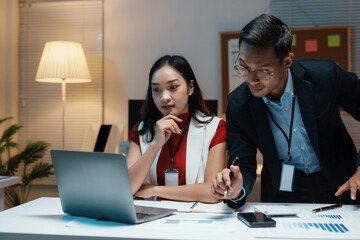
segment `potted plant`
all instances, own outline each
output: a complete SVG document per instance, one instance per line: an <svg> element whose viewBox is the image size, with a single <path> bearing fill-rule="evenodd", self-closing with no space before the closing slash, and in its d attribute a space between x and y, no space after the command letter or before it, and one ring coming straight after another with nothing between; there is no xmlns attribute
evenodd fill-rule
<svg viewBox="0 0 360 240"><path fill-rule="evenodd" d="M0 175L7 176L13 176L19 173L19 169L22 168L21 174L21 183L16 185L5 188L5 202L10 207L22 204L27 201L32 184L34 180L43 178L53 174L52 169L54 165L40 161L43 157L50 145L49 143L42 141L33 142L29 141L24 150L11 157L11 150L19 147L18 143L13 140L14 135L18 132L21 126L17 124L13 124L4 131L0 139ZM0 124L8 120L12 119L12 117L7 117L9 118L0 119Z"/></svg>

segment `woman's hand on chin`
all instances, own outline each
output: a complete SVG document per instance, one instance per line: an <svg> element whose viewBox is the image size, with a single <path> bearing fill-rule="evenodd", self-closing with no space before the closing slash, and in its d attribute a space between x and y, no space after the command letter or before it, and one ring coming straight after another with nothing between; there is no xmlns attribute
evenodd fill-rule
<svg viewBox="0 0 360 240"><path fill-rule="evenodd" d="M155 127L155 135L153 141L152 140L152 145L162 147L168 140L173 133L176 134L181 134L181 130L178 125L177 122L179 122L183 121L183 120L173 115L170 114L165 116L156 122Z"/></svg>

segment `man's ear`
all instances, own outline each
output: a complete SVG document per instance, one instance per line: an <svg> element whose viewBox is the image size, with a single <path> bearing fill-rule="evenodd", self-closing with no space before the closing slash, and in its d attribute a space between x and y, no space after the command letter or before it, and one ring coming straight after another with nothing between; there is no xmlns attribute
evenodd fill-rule
<svg viewBox="0 0 360 240"><path fill-rule="evenodd" d="M292 65L294 58L294 53L290 52L287 56L285 56L282 63L285 70L287 70Z"/></svg>
<svg viewBox="0 0 360 240"><path fill-rule="evenodd" d="M194 82L192 79L188 86L188 93L190 97L193 93L194 91Z"/></svg>

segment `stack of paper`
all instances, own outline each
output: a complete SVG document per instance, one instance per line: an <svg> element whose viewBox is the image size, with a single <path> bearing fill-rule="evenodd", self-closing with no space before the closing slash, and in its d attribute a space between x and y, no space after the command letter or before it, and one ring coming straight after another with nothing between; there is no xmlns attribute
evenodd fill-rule
<svg viewBox="0 0 360 240"><path fill-rule="evenodd" d="M213 213L226 214L230 214L234 212L234 209L229 208L227 205L222 202L216 203L217 204L212 204L200 203L196 202L191 208L191 212L202 213Z"/></svg>
<svg viewBox="0 0 360 240"><path fill-rule="evenodd" d="M217 203L213 204L209 204L197 202L185 202L171 201L165 200L159 201L139 200L135 200L135 205L156 207L165 208L177 209L178 212L186 212L207 213L212 213L225 214L232 213L235 211L234 210L230 208L225 204L222 202Z"/></svg>
<svg viewBox="0 0 360 240"><path fill-rule="evenodd" d="M265 204L263 205L255 205L254 208L255 212L261 212L268 216L269 217L274 217L293 216L297 216L299 212L299 209L296 208L283 205L271 205Z"/></svg>

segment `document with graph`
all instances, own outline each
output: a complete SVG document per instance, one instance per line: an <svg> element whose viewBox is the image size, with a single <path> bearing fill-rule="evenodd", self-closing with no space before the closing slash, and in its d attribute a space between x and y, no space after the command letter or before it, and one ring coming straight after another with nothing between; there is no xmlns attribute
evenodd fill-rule
<svg viewBox="0 0 360 240"><path fill-rule="evenodd" d="M277 223L276 228L271 230L271 237L275 239L284 239L282 238L291 239L345 239L360 239L360 229L358 225L358 220L360 217L360 211L358 207L351 205L344 206L343 208L322 212L312 213L313 206L310 206L299 208L300 212L298 213L298 217L288 218L290 217L282 217L274 218ZM258 237L265 236L269 237L269 230L262 230L255 235Z"/></svg>

